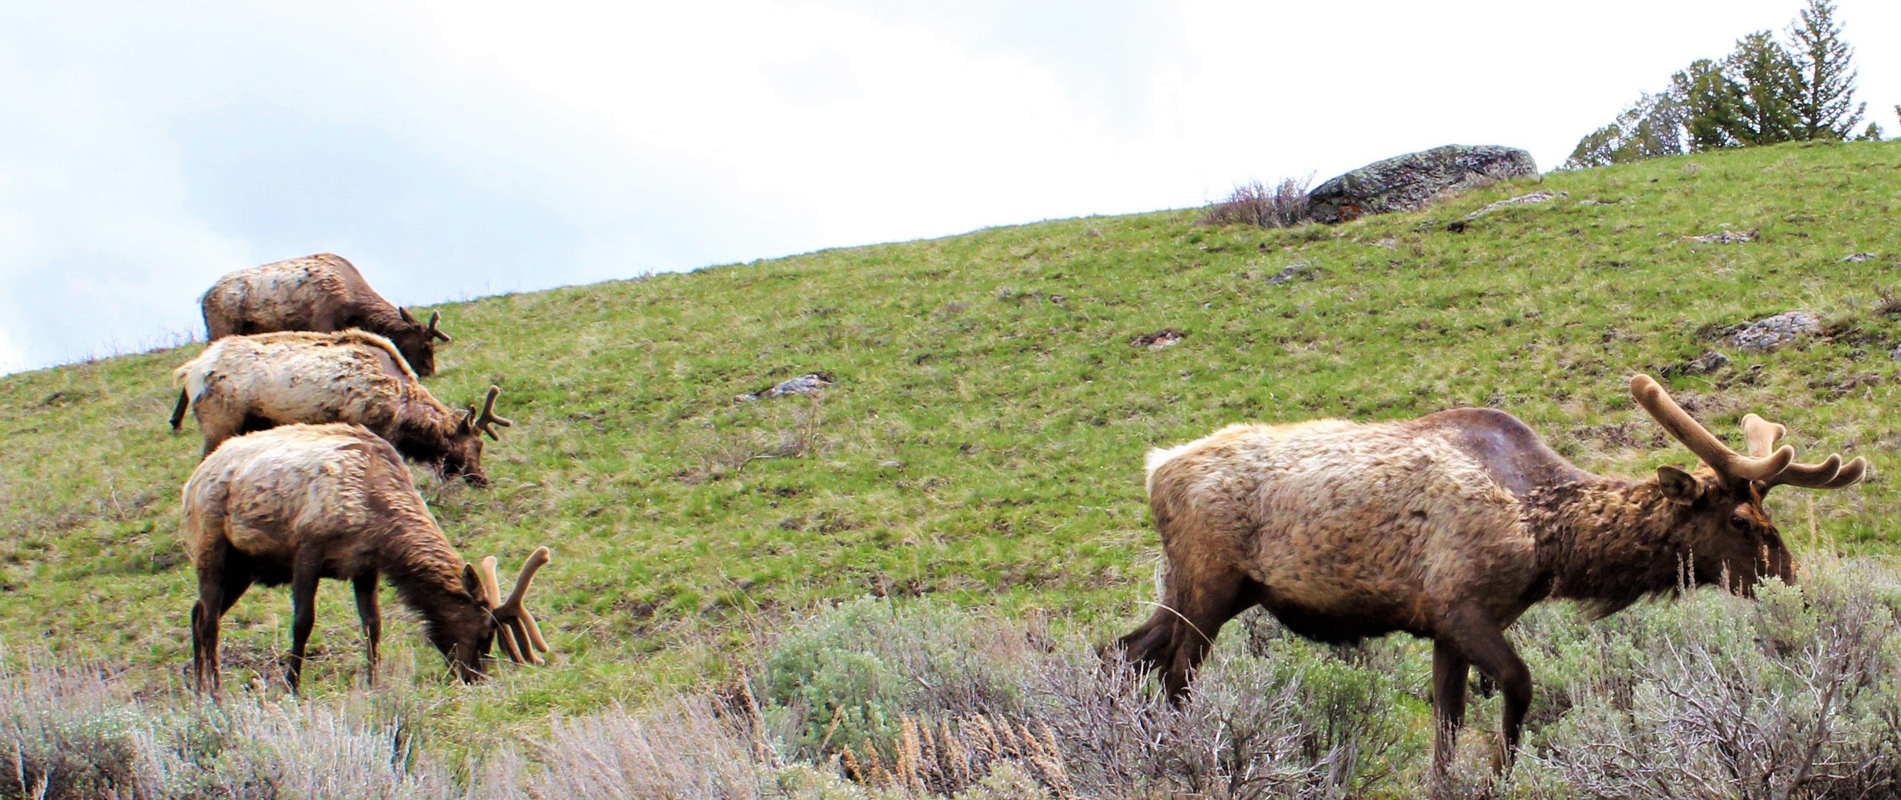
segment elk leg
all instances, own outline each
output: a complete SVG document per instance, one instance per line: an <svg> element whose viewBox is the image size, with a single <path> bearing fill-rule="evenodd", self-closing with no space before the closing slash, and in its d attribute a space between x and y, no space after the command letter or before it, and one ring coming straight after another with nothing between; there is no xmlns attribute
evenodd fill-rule
<svg viewBox="0 0 1901 800"><path fill-rule="evenodd" d="M1502 772L1509 767L1519 743L1523 720L1532 700L1533 686L1528 668L1505 637L1501 628L1486 615L1475 611L1448 618L1449 624L1441 635L1449 635L1460 654L1497 683L1503 694L1500 749L1494 753L1494 771Z"/></svg>
<svg viewBox="0 0 1901 800"><path fill-rule="evenodd" d="M1435 775L1443 775L1455 758L1457 733L1463 724L1466 707L1470 662L1451 644L1442 640L1435 640L1433 656L1433 702L1436 726L1432 764Z"/></svg>
<svg viewBox="0 0 1901 800"><path fill-rule="evenodd" d="M1124 639L1134 647L1144 648L1139 658L1144 664L1162 666L1161 682L1171 702L1179 706L1185 699L1188 685L1199 666L1211 649L1216 634L1225 623L1258 601L1260 586L1239 572L1226 572L1189 578L1172 571L1162 605L1148 623Z"/></svg>
<svg viewBox="0 0 1901 800"><path fill-rule="evenodd" d="M1174 615L1167 609L1159 607L1153 615L1134 631L1118 639L1116 645L1130 662L1143 671L1151 669L1162 660L1164 650L1171 634Z"/></svg>
<svg viewBox="0 0 1901 800"><path fill-rule="evenodd" d="M381 633L381 625L378 592L378 574L371 570L355 577L353 581L358 612L367 641L367 662L366 685L373 686L378 663L378 649Z"/></svg>
<svg viewBox="0 0 1901 800"><path fill-rule="evenodd" d="M208 609L221 601L216 587L207 591L201 584L201 598L194 603L191 612L191 620L193 635L193 677L195 690L203 694L208 690L215 695L220 690L220 676L218 656L219 617Z"/></svg>
<svg viewBox="0 0 1901 800"><path fill-rule="evenodd" d="M299 691L301 671L304 662L307 642L314 625L316 594L322 566L322 551L315 546L306 546L298 552L293 566L292 583L292 594L294 618L292 650L287 663L286 680L293 695Z"/></svg>
<svg viewBox="0 0 1901 800"><path fill-rule="evenodd" d="M224 596L224 577L227 545L219 544L200 555L197 569L200 597L191 610L193 645L193 676L195 689L200 692L210 691L215 694L219 691L220 677L218 659L219 625L223 609L228 608Z"/></svg>

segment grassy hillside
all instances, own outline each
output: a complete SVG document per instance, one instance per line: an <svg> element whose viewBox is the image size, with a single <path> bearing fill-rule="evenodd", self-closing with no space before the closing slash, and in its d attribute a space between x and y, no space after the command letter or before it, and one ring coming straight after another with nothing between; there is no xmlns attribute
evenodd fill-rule
<svg viewBox="0 0 1901 800"><path fill-rule="evenodd" d="M1017 615L1038 612L1105 636L1145 618L1159 556L1141 495L1143 452L1237 421L1339 416L1380 421L1476 403L1510 410L1586 470L1632 475L1689 459L1626 396L1630 372L1666 373L1713 349L1734 360L1725 369L1665 381L1713 429L1739 440L1738 419L1751 410L1788 425L1801 454L1865 454L1875 478L1850 492L1779 491L1768 503L1801 552L1820 540L1855 553L1886 553L1897 538L1897 347L1901 342L1901 143L1764 148L1549 175L1538 188L1569 193L1554 203L1500 209L1453 233L1447 223L1532 187L1525 181L1469 192L1422 213L1273 231L1198 226L1193 211L1054 221L935 240L856 248L438 307L455 337L429 387L447 402L468 403L491 381L505 387L497 410L517 422L486 455L493 488L482 492L418 476L444 527L466 557L499 554L509 572L539 543L557 552L532 601L560 655L550 669L515 672L476 694L409 677L475 718L526 725L549 709L580 709L724 677L757 635L824 601L865 595L920 596ZM172 683L189 659L187 615L195 590L175 532L176 495L200 452L195 425L171 433L169 369L199 351L193 346L0 378L0 654L16 661L53 655L122 664L129 681ZM241 682L286 644L289 613L285 591L247 595L226 623L226 672ZM347 586L322 589L315 659L304 680L319 695L349 687L362 658ZM1799 307L1823 313L1831 333L1766 354L1742 353L1723 340L1728 327ZM836 380L821 400L792 397L738 403L734 397L810 371ZM425 672L437 662L404 620L385 639ZM1678 242L1725 229L1759 234L1744 245ZM1181 341L1160 349L1132 343L1168 330ZM1299 263L1292 281L1267 281Z"/></svg>

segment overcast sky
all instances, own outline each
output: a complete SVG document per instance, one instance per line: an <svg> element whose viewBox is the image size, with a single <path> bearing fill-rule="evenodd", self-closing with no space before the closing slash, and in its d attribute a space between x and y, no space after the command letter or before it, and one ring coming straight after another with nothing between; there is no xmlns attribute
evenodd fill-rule
<svg viewBox="0 0 1901 800"><path fill-rule="evenodd" d="M1449 143L1513 145L1531 150L1542 170L1557 166L1580 138L1697 57L1721 57L1746 32L1787 27L1799 0L1599 0L1593 3L1458 2L939 2L487 3L483 2L155 3L74 1L0 6L0 373L153 347L203 333L195 299L221 273L325 250L349 257L387 298L406 306L787 255L830 247L948 235L993 225L1202 205L1247 180L1332 175L1377 159ZM1838 15L1856 52L1869 117L1894 133L1901 96L1901 2L1840 0Z"/></svg>

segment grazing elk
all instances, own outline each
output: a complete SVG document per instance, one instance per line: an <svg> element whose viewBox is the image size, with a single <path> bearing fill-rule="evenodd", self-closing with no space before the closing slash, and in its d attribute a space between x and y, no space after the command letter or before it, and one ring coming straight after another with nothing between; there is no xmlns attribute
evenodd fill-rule
<svg viewBox="0 0 1901 800"><path fill-rule="evenodd" d="M477 488L488 484L481 466L482 434L498 439L494 425L509 426L513 422L492 413L500 388L491 385L479 414L473 405L460 413L438 402L407 367L388 339L355 329L334 333L289 332L228 337L214 342L197 357L174 370L173 380L184 388L170 422L177 431L189 406L199 422L207 456L229 437L292 423L353 422L375 431L410 459L436 465L445 479L459 475Z"/></svg>
<svg viewBox="0 0 1901 800"><path fill-rule="evenodd" d="M1642 598L1692 585L1720 584L1745 596L1766 576L1793 582L1796 564L1763 507L1763 494L1777 485L1838 489L1861 480L1867 465L1860 457L1845 465L1837 454L1817 464L1792 464L1792 448L1771 449L1786 429L1750 414L1743 421L1747 457L1731 450L1675 403L1653 379L1638 374L1629 387L1639 405L1704 463L1693 471L1662 465L1652 479L1637 481L1585 473L1556 454L1526 425L1506 412L1481 408L1452 410L1404 421L1368 425L1330 419L1279 425L1234 425L1194 442L1149 454L1147 491L1168 564L1159 611L1117 644L1137 666L1159 670L1165 690L1178 702L1225 621L1259 604L1297 634L1325 642L1348 642L1399 631L1434 640L1435 769L1448 764L1466 704L1468 667L1475 665L1504 691L1502 739L1494 765L1508 767L1532 693L1530 673L1503 633L1528 607L1544 599L1578 599L1607 616Z"/></svg>
<svg viewBox="0 0 1901 800"><path fill-rule="evenodd" d="M357 328L379 334L393 341L411 367L423 377L435 374L434 342L452 343L454 339L437 328L441 314L433 312L427 326L419 322L404 309L392 304L375 292L351 263L342 257L325 253L231 272L218 280L201 299L208 340L215 341L228 336L285 331L329 332Z"/></svg>
<svg viewBox="0 0 1901 800"><path fill-rule="evenodd" d="M411 482L409 471L390 444L357 424L289 425L228 440L199 465L182 490L182 540L198 576L199 599L192 609L194 682L200 691L219 687L218 640L220 618L253 583L291 584L295 622L285 678L293 692L298 689L319 578L351 580L366 637L369 676L376 670L381 623L377 591L379 576L389 578L401 601L422 616L427 637L465 683L476 680L499 630L504 651L516 662L546 663L535 652L549 649L522 599L536 571L551 559L545 546L529 557L508 600L501 600L493 556L473 566L457 555Z"/></svg>

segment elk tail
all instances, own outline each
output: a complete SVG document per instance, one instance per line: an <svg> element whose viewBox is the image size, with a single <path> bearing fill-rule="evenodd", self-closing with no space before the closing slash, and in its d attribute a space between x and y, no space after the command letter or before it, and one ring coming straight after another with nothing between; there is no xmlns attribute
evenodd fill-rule
<svg viewBox="0 0 1901 800"><path fill-rule="evenodd" d="M172 371L172 383L181 389L170 420L171 427L176 431L181 429L183 419L193 400L205 390L205 371L199 368L199 362L205 360L203 353L201 356L185 363Z"/></svg>
<svg viewBox="0 0 1901 800"><path fill-rule="evenodd" d="M175 431L181 430L182 422L190 403L190 399L188 391L181 388L178 399L170 419L171 428Z"/></svg>

